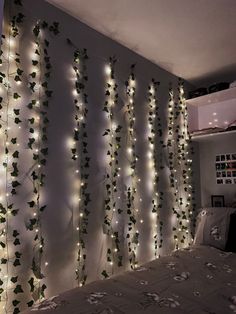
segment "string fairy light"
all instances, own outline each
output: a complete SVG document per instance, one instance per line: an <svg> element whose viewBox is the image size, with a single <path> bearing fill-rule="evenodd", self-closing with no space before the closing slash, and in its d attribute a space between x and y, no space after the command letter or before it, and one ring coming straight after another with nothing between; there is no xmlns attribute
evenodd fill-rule
<svg viewBox="0 0 236 314"><path fill-rule="evenodd" d="M153 222L152 225L152 229L154 245L154 258L158 258L160 254L159 255L159 250L162 245L162 223L160 220L160 216L159 211L161 207L160 200L161 196L158 190L158 186L159 176L158 170L159 166L157 160L157 154L158 156L157 147L157 142L156 137L160 126L156 123L160 123L159 119L159 114L157 106L157 99L156 94L159 83L153 79L152 80L148 87L148 141L149 145L148 154L148 161L150 176L152 194L151 209L151 214Z"/></svg>
<svg viewBox="0 0 236 314"><path fill-rule="evenodd" d="M17 83L20 82L23 72L20 67L20 56L17 51L19 43L20 26L23 22L23 15L18 12L11 19L12 11L19 9L14 6L13 8L9 4L9 14L5 18L3 29L4 34L2 34L0 60L1 67L0 78L1 91L0 104L0 168L1 174L0 199L0 305L4 313L11 313L15 314L20 312L18 294L24 293L22 287L19 281L18 267L20 264L22 254L20 250L20 232L15 227L14 217L17 216L19 210L16 208L15 199L20 183L18 180L19 175L18 162L20 156L18 138L18 129L21 122L20 116L21 98L19 91L19 87Z"/></svg>
<svg viewBox="0 0 236 314"><path fill-rule="evenodd" d="M127 143L127 156L129 163L128 170L128 174L130 178L127 189L127 215L128 219L127 234L127 240L129 261L131 269L135 269L138 265L137 253L139 244L139 231L137 227L139 209L138 208L138 196L137 192L138 184L141 180L138 176L137 169L137 164L138 160L137 151L135 123L136 120L135 115L135 111L134 109L135 103L136 81L134 71L135 67L134 63L131 67L131 71L128 79L125 83L127 100L126 105L126 110L128 130Z"/></svg>
<svg viewBox="0 0 236 314"><path fill-rule="evenodd" d="M191 161L189 158L189 136L187 126L187 113L184 95L184 91L182 81L179 79L178 88L178 101L174 102L173 88L170 88L169 93L170 96L169 101L168 138L169 163L170 175L170 183L173 191L174 201L173 213L175 217L175 224L173 227L175 246L176 249L190 245L191 241L190 222L193 209L191 185L190 183L192 175L191 165Z"/></svg>
<svg viewBox="0 0 236 314"><path fill-rule="evenodd" d="M29 110L29 117L28 122L29 128L28 149L30 149L33 165L30 173L30 177L32 184L33 193L32 198L28 201L28 205L31 211L31 217L27 225L27 229L33 232L33 241L32 274L28 282L32 293L32 299L28 303L28 307L32 306L34 302L44 299L45 295L46 285L44 281L45 273L48 263L45 259L44 251L45 241L42 229L42 217L43 213L46 208L43 197L43 191L46 177L45 168L47 161L48 149L47 142L48 138L47 134L47 130L49 122L47 111L53 92L49 88L49 81L52 66L48 52L49 43L45 37L43 22L38 21L33 29L34 41L32 47L32 68L29 74L28 85L30 91L32 95L31 101L27 106Z"/></svg>
<svg viewBox="0 0 236 314"><path fill-rule="evenodd" d="M77 254L76 277L79 286L83 286L86 282L87 277L86 270L86 262L87 256L85 235L87 234L88 218L89 212L88 205L90 201L90 195L88 191L88 185L90 158L88 154L87 129L88 101L86 91L86 86L88 78L87 75L87 69L86 62L88 58L86 49L80 50L76 49L74 53L73 67L74 77L74 105L75 109L74 114L74 120L73 139L71 142L71 150L73 165L73 181L80 183L74 185L74 205L76 216L76 232Z"/></svg>
<svg viewBox="0 0 236 314"><path fill-rule="evenodd" d="M107 164L104 185L105 183L105 200L104 209L103 232L107 237L107 244L106 261L107 266L102 272L102 276L105 278L109 277L114 271L114 266L122 267L122 256L120 252L120 246L119 233L117 230L117 226L119 219L118 217L122 212L119 206L119 194L118 187L121 170L119 158L121 135L120 135L122 127L116 122L116 107L118 100L118 94L117 90L118 86L115 79L115 67L116 61L115 57L109 57L109 63L105 65L106 83L106 89L105 94L106 98L103 110L106 114L107 126L103 135L106 139L107 143L107 150L106 154L107 158Z"/></svg>

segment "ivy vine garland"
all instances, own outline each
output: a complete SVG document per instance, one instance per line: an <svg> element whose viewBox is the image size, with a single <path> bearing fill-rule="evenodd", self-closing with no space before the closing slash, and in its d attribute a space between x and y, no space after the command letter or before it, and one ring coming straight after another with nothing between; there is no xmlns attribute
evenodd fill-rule
<svg viewBox="0 0 236 314"><path fill-rule="evenodd" d="M117 124L115 113L118 98L118 94L117 90L118 86L115 79L115 68L116 60L114 57L110 57L105 69L106 75L106 86L105 95L106 97L103 109L106 115L107 121L107 126L103 135L107 142L107 150L106 154L107 158L107 167L105 177L105 196L104 209L103 232L107 237L107 244L106 261L109 267L106 267L102 272L102 276L105 278L109 277L114 271L113 265L122 266L122 256L120 252L120 245L119 234L115 227L119 221L117 217L123 212L119 206L119 200L120 198L118 188L118 182L121 169L119 165L119 154L121 146L121 126Z"/></svg>
<svg viewBox="0 0 236 314"><path fill-rule="evenodd" d="M86 93L86 86L88 81L86 64L88 57L86 49L80 50L76 49L74 53L73 68L75 77L74 92L74 103L75 109L74 118L73 145L71 148L72 159L74 166L74 180L80 182L79 192L77 186L74 192L76 196L75 203L77 214L76 239L78 251L77 256L76 281L78 281L78 285L81 286L85 284L87 279L86 268L86 261L87 257L85 236L87 235L88 218L90 211L89 213L88 205L91 200L88 190L88 184L90 160L88 152L87 127L88 101L88 97ZM67 42L71 44L70 40Z"/></svg>
<svg viewBox="0 0 236 314"><path fill-rule="evenodd" d="M18 180L19 175L18 162L20 156L18 139L15 135L16 129L20 128L21 121L20 116L20 104L21 97L19 93L19 87L23 71L20 66L20 56L16 49L18 47L20 31L20 26L23 22L24 16L21 12L17 12L11 19L11 6L9 6L9 26L5 20L4 27L5 34L2 35L0 59L1 72L0 73L0 85L2 90L2 94L0 98L0 146L2 152L0 162L1 171L0 202L0 246L1 250L0 271L0 301L5 313L11 313L16 314L20 312L19 306L20 302L18 294L24 293L20 282L18 268L21 264L21 258L22 254L20 250L20 234L18 230L14 228L15 216L17 216L19 210L15 204L15 196L21 183Z"/></svg>
<svg viewBox="0 0 236 314"><path fill-rule="evenodd" d="M135 120L135 110L134 112L135 101L136 83L134 71L135 67L135 64L132 64L130 71L130 75L127 81L125 82L127 99L126 111L128 127L128 141L127 156L129 161L129 165L128 172L130 176L130 181L127 188L127 214L128 218L127 235L126 234L127 240L129 261L131 269L135 269L138 265L137 255L137 251L139 244L139 232L137 228L137 222L139 209L137 208L138 200L137 188L139 180L137 172L137 162L138 160L136 144L137 138L136 139ZM140 220L140 223L143 223L143 220Z"/></svg>
<svg viewBox="0 0 236 314"><path fill-rule="evenodd" d="M46 206L43 199L43 191L45 184L46 173L45 169L47 161L48 149L47 143L48 139L47 131L49 122L48 115L48 108L53 92L49 86L49 80L51 76L51 72L52 68L51 59L48 52L49 45L49 41L45 38L45 34L44 30L48 29L57 35L58 31L58 23L54 23L50 27L45 21L39 22L33 28L34 43L32 65L32 71L29 73L28 86L33 98L27 106L29 110L29 116L28 123L29 129L28 148L31 151L33 164L30 176L32 184L33 192L32 198L28 201L28 205L32 212L32 215L27 225L27 229L33 232L34 237L32 265L32 275L28 282L30 286L30 290L33 298L28 303L28 307L32 306L34 302L44 298L46 286L44 282L44 271L48 264L44 256L44 249L45 241L42 229L42 216Z"/></svg>
<svg viewBox="0 0 236 314"><path fill-rule="evenodd" d="M161 203L161 196L158 189L159 175L158 155L157 146L157 141L156 137L162 135L160 131L160 119L158 110L157 105L157 90L160 83L154 80L153 78L148 87L148 140L149 144L148 159L148 164L150 172L152 189L152 207L151 212L153 216L154 223L153 230L154 252L154 258L158 258L160 254L159 255L159 250L162 246L163 239L162 238L162 227L163 223L160 220L160 215L159 211L162 206Z"/></svg>
<svg viewBox="0 0 236 314"><path fill-rule="evenodd" d="M176 218L176 222L173 228L173 234L175 242L175 247L176 249L187 246L191 244L190 226L190 222L193 211L192 196L192 187L190 183L192 175L191 163L192 161L189 157L189 136L187 128L187 114L182 81L179 79L178 90L178 101L175 102L172 88L170 88L169 93L170 97L169 102L168 144L170 177L170 185L173 190L174 202L173 213Z"/></svg>

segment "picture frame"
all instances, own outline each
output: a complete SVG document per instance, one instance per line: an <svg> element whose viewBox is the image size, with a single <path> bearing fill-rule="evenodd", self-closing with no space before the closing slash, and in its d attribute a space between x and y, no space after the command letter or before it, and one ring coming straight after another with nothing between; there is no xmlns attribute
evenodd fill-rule
<svg viewBox="0 0 236 314"><path fill-rule="evenodd" d="M211 201L212 207L223 207L225 206L224 195L212 195L211 197Z"/></svg>

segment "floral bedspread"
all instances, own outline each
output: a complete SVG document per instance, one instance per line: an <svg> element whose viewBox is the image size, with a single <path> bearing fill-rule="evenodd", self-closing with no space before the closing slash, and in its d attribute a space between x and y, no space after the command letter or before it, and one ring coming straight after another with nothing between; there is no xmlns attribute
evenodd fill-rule
<svg viewBox="0 0 236 314"><path fill-rule="evenodd" d="M189 249L176 251L170 256L162 257L159 259L148 263L134 271L127 272L107 280L94 282L81 288L76 288L49 299L34 307L30 313L50 314L116 314L161 313L201 314L205 313L212 314L221 314L236 313L236 254L232 253L224 252L214 248L205 246L200 246Z"/></svg>

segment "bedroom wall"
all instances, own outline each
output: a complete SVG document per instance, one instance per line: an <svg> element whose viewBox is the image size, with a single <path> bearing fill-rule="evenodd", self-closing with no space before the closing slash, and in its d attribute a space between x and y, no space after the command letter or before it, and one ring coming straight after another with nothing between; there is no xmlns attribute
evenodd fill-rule
<svg viewBox="0 0 236 314"><path fill-rule="evenodd" d="M167 131L167 112L169 83L171 82L176 93L177 77L167 72L133 52L88 27L77 20L42 0L35 1L29 0L24 0L22 11L26 18L21 30L19 51L22 59L22 67L26 70L29 66L29 56L32 49L32 25L40 19L50 22L59 21L60 34L56 36L51 36L49 51L53 67L52 76L50 82L50 89L54 91L48 113L50 122L48 130L48 140L49 154L47 158L48 162L46 168L47 175L44 195L47 208L42 217L42 226L45 237L45 255L44 260L49 264L45 270L46 279L44 280L47 285L46 296L51 296L76 286L75 275L75 242L73 212L71 205L71 186L69 164L71 158L67 143L72 131L73 107L73 84L71 74L71 67L74 50L66 43L66 38L70 38L77 47L87 49L89 58L88 63L88 132L89 144L88 148L91 160L89 188L92 200L90 209L87 264L88 276L88 282L101 278L101 271L104 266L104 257L105 243L101 228L101 218L103 214L104 190L103 180L105 171L103 158L105 149L102 135L104 131L104 115L102 109L105 98L105 75L104 68L110 56L117 56L116 74L119 90L119 104L121 111L126 100L124 94L124 83L130 73L130 65L136 63L135 73L137 81L137 90L135 106L137 129L137 141L139 160L138 169L142 184L140 188L140 196L142 200L139 210L143 213L144 223L140 227L140 248L138 254L139 265L153 258L153 253L150 249L150 242L151 236L150 229L150 190L145 182L150 174L147 165L147 87L153 77L161 83L158 89L158 101L162 126L165 135ZM21 243L23 255L21 274L24 291L24 302L29 299L29 289L27 281L29 277L32 235L25 228L24 224L30 218L30 210L27 206L32 190L32 186L29 174L32 164L28 156L28 151L25 143L28 136L26 124L23 125L20 136L22 143L20 165L20 178L21 184L17 198L17 203L20 209L20 215L17 219L17 227L21 232ZM160 189L163 193L163 207L160 214L163 222L163 249L159 252L163 255L173 249L172 217L173 195L170 190L167 151L163 149L163 168L160 174ZM29 102L30 96L25 94L21 101L23 107ZM123 203L127 202L123 194ZM157 149L162 150L162 146Z"/></svg>
<svg viewBox="0 0 236 314"><path fill-rule="evenodd" d="M0 0L0 36L2 33L2 26L3 14L4 0Z"/></svg>
<svg viewBox="0 0 236 314"><path fill-rule="evenodd" d="M231 206L234 199L235 202L236 196L236 184L228 185L222 185L216 184L216 180L215 161L216 155L223 154L232 153L236 152L236 134L231 134L223 136L218 137L212 137L210 140L202 142L198 144L199 155L199 162L201 194L201 207L211 206L211 195L224 195L225 201L226 206Z"/></svg>

